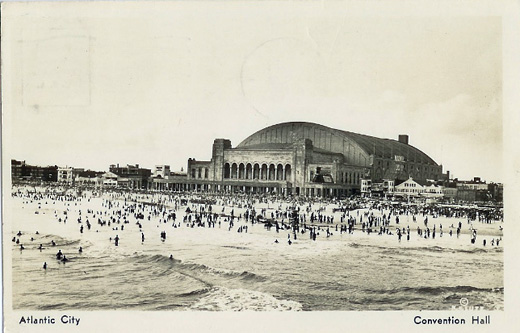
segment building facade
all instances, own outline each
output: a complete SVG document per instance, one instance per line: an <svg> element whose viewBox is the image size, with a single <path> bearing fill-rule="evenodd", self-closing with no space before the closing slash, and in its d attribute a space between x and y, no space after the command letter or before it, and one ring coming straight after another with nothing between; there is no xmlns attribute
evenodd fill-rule
<svg viewBox="0 0 520 333"><path fill-rule="evenodd" d="M270 193L312 196L345 196L360 193L363 179L373 179L405 180L411 177L418 179L438 179L442 174L442 167L421 151L408 144L408 136L400 135L398 140L383 139L335 129L312 123L300 122L290 122L267 127L253 134L233 148L230 139L214 139L211 159L206 161L188 160L187 179L188 189L198 191L215 191L257 193Z"/></svg>
<svg viewBox="0 0 520 333"><path fill-rule="evenodd" d="M394 195L404 197L419 197L433 199L441 199L444 195L444 187L438 184L428 181L417 181L410 177L408 180L402 182L398 182L394 190Z"/></svg>
<svg viewBox="0 0 520 333"><path fill-rule="evenodd" d="M119 164L114 165L110 165L110 166L108 171L118 176L117 182L119 187L134 189L148 189L151 175L151 169L141 168L140 169L139 164L133 165L119 166Z"/></svg>
<svg viewBox="0 0 520 333"><path fill-rule="evenodd" d="M45 167L26 164L26 162L24 161L13 160L11 162L11 175L12 181L27 180L34 180L48 182L53 182L57 181L58 173L58 166L47 166Z"/></svg>
<svg viewBox="0 0 520 333"><path fill-rule="evenodd" d="M68 184L70 185L75 183L76 180L80 174L85 172L86 171L82 168L63 167L59 167L57 170L57 180L59 183Z"/></svg>

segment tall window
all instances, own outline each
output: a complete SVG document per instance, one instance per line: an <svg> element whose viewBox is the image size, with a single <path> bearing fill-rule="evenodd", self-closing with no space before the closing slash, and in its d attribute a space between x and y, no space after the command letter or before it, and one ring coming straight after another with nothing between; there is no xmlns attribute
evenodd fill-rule
<svg viewBox="0 0 520 333"><path fill-rule="evenodd" d="M237 178L237 174L238 168L236 163L233 163L231 167L231 177L232 179L236 179Z"/></svg>
<svg viewBox="0 0 520 333"><path fill-rule="evenodd" d="M288 163L285 167L285 175L284 179L288 181L291 181L291 165L289 164Z"/></svg>
<svg viewBox="0 0 520 333"><path fill-rule="evenodd" d="M224 177L225 179L229 179L230 177L230 167L229 163L226 163L224 166Z"/></svg>

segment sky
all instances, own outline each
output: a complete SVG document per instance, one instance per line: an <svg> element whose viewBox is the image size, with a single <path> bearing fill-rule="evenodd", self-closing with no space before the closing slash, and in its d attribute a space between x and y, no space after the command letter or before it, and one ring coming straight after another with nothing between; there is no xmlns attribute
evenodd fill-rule
<svg viewBox="0 0 520 333"><path fill-rule="evenodd" d="M82 167L107 171L110 164L138 164L149 168L161 164L171 165L172 170L185 169L188 157L209 161L214 138L229 138L234 146L258 130L281 122L308 121L343 130L396 140L399 134L409 134L410 143L430 156L454 177L469 179L477 177L496 182L503 182L502 52L502 22L499 16L417 15L383 12L367 15L342 2L262 2L245 4L237 1L216 3L155 3L145 7L138 3L36 4L3 8L2 50L3 64L3 161L13 158L32 164Z"/></svg>

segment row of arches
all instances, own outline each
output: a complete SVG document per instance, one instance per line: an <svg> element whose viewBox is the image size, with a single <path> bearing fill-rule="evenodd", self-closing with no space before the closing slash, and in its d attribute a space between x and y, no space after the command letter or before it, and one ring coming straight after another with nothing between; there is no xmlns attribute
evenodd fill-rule
<svg viewBox="0 0 520 333"><path fill-rule="evenodd" d="M285 181L290 181L291 177L292 169L290 164L281 165L283 164L259 164L257 163L253 164L249 163L246 164L242 163L231 163L233 164L225 163L224 168L224 179L235 179L258 180Z"/></svg>

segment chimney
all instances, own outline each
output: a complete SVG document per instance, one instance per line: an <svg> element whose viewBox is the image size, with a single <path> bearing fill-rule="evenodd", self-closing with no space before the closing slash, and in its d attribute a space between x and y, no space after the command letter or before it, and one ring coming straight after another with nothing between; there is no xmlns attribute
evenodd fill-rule
<svg viewBox="0 0 520 333"><path fill-rule="evenodd" d="M398 140L401 143L408 144L409 140L409 139L408 135L401 135L403 134L399 135Z"/></svg>

